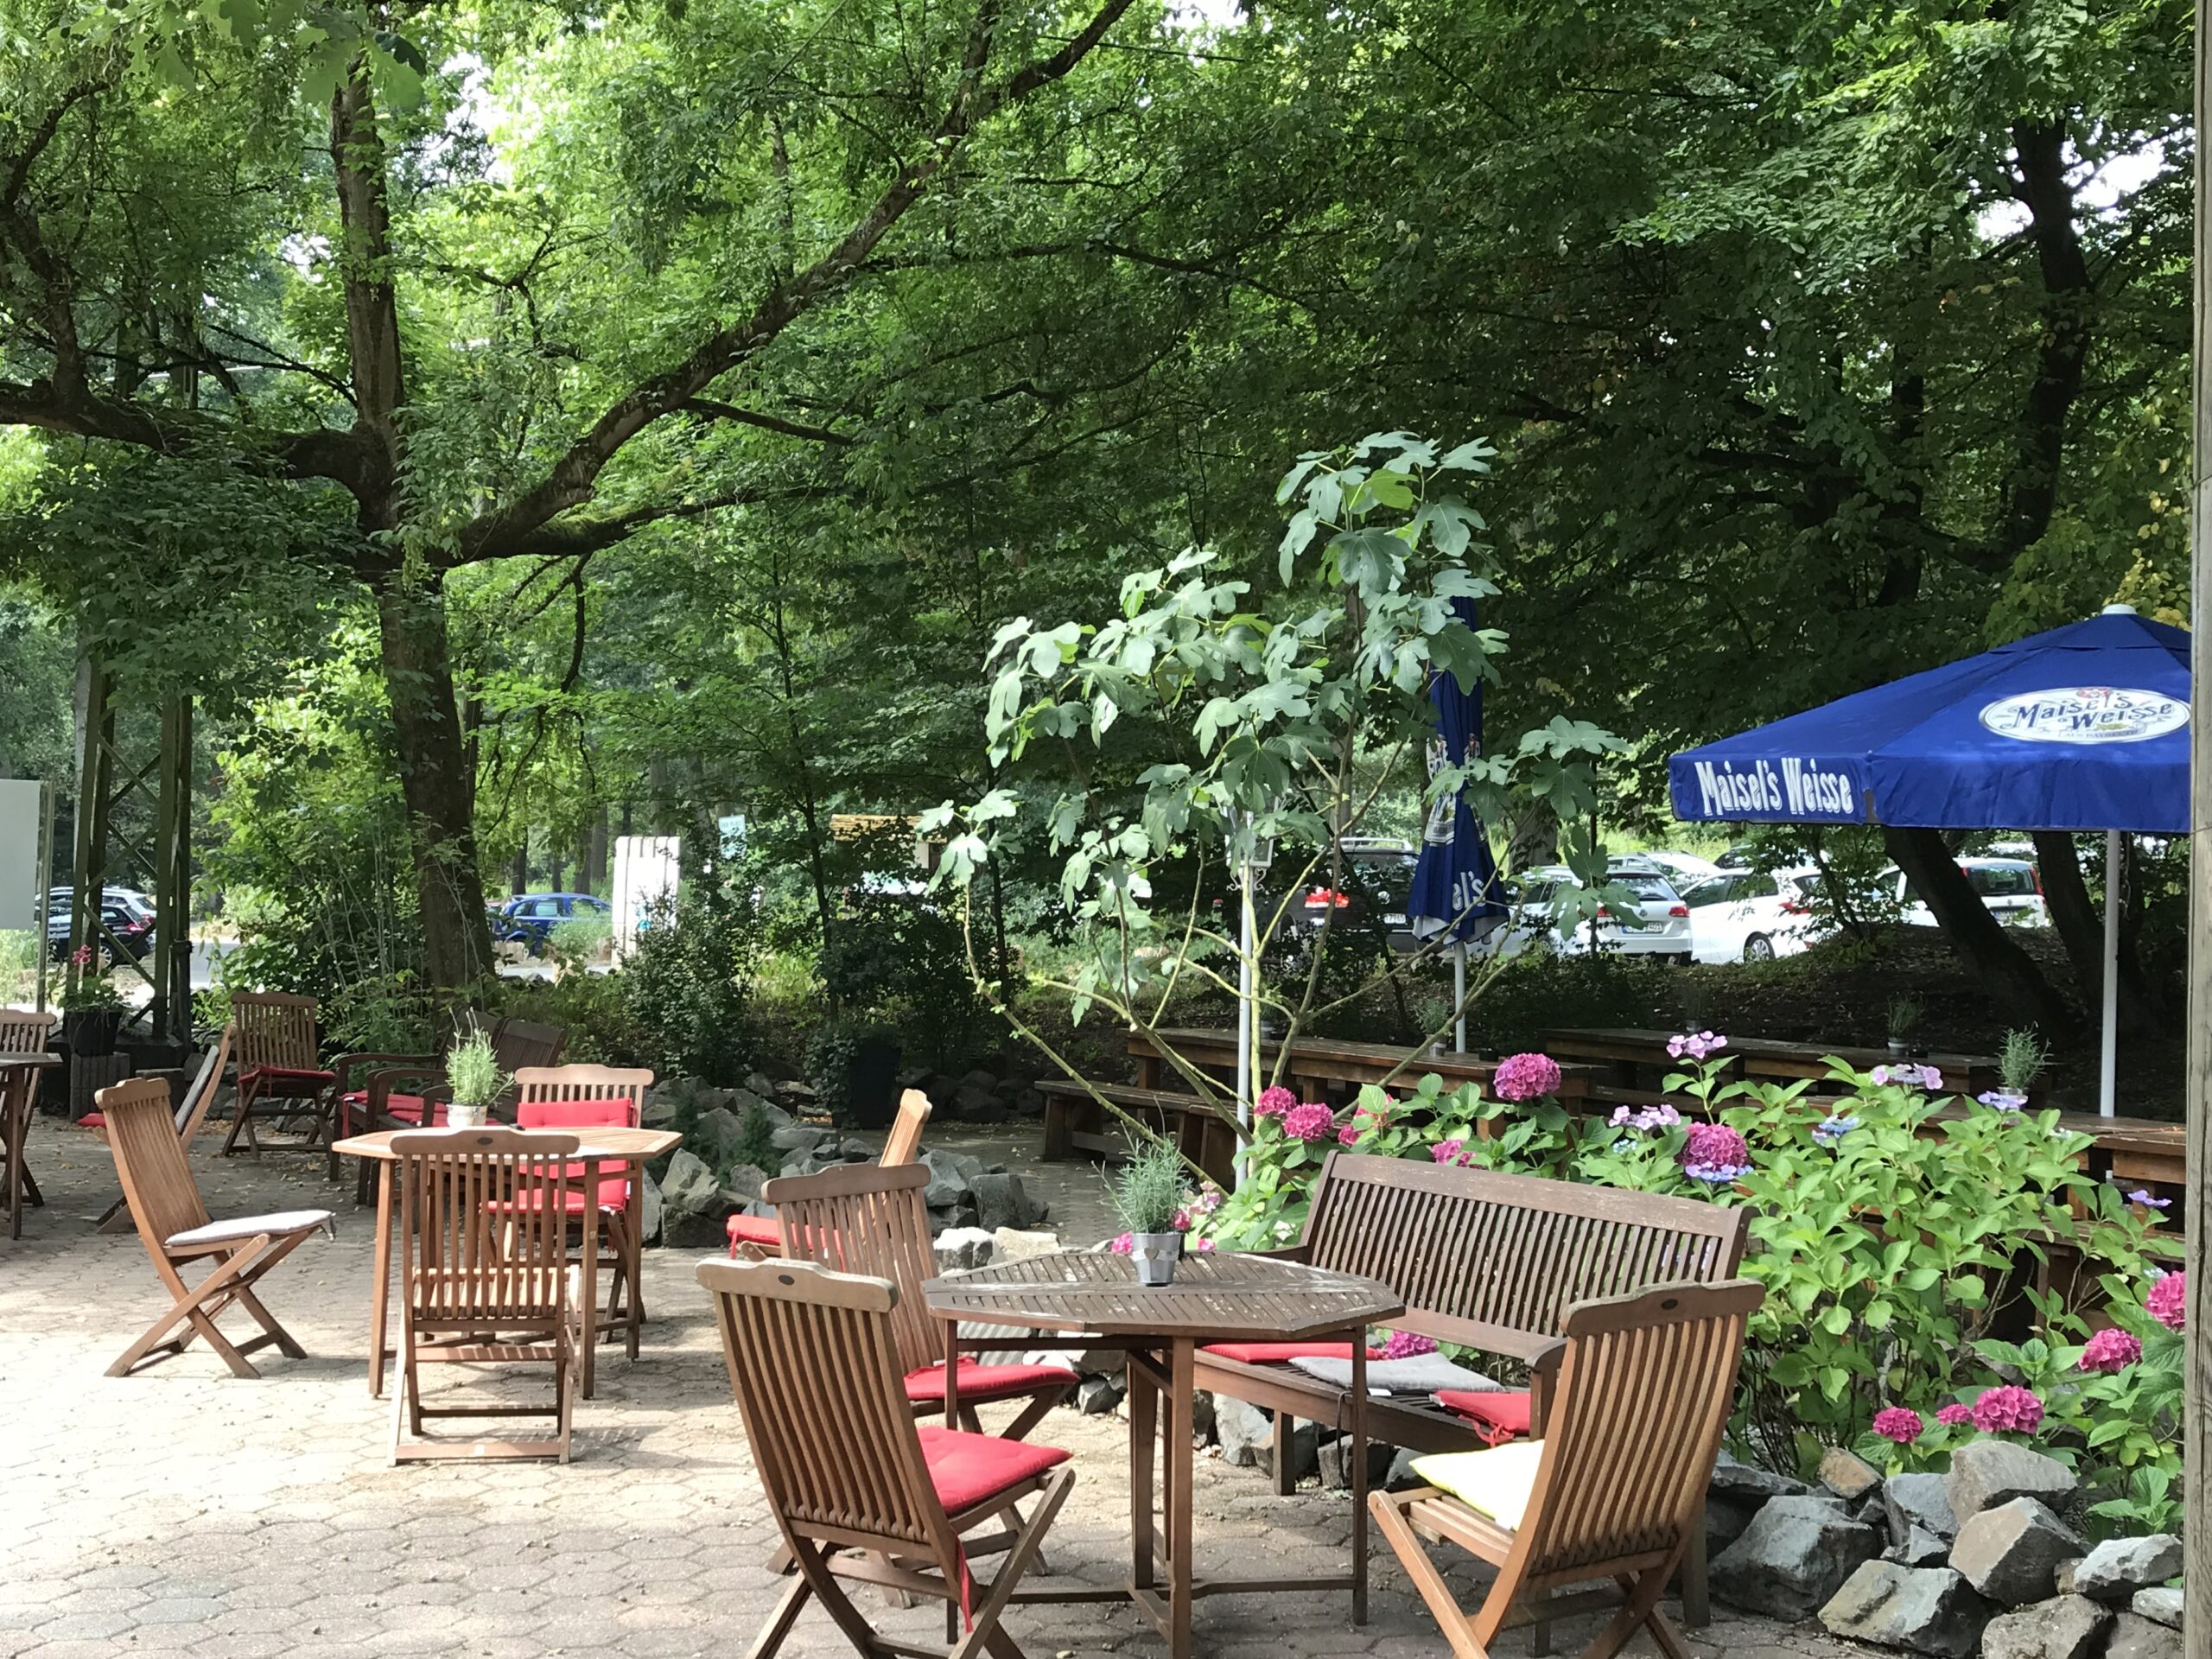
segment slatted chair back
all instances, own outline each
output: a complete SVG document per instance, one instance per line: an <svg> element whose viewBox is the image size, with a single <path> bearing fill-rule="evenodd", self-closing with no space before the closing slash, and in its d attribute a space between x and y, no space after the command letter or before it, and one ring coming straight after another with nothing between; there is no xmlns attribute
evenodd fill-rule
<svg viewBox="0 0 2212 1659"><path fill-rule="evenodd" d="M922 1134L934 1108L928 1096L919 1090L909 1089L903 1092L895 1119L879 1161L884 1166L912 1164L918 1154Z"/></svg>
<svg viewBox="0 0 2212 1659"><path fill-rule="evenodd" d="M168 1084L159 1078L130 1078L98 1091L95 1096L126 1203L143 1244L157 1263L167 1263L162 1242L175 1235L207 1225L211 1219L194 1179L176 1126Z"/></svg>
<svg viewBox="0 0 2212 1659"><path fill-rule="evenodd" d="M697 1276L715 1299L728 1371L764 1492L786 1533L849 1545L926 1548L953 1582L960 1572L957 1541L930 1481L902 1381L904 1363L893 1326L899 1290L886 1278L836 1273L817 1262L771 1259L702 1262Z"/></svg>
<svg viewBox="0 0 2212 1659"><path fill-rule="evenodd" d="M237 1061L242 1072L264 1067L312 1071L320 1066L316 1022L318 1004L313 997L272 992L234 992L231 997L232 1021L237 1032Z"/></svg>
<svg viewBox="0 0 2212 1659"><path fill-rule="evenodd" d="M1563 1323L1567 1345L1554 1419L1547 1433L1530 1503L1515 1546L1520 1568L1541 1584L1611 1574L1621 1563L1673 1560L1703 1521L1703 1501L1731 1406L1749 1318L1762 1303L1762 1287L1738 1279L1712 1285L1667 1284L1630 1296L1585 1303L1569 1311ZM1655 1403L1666 1421L1654 1424Z"/></svg>
<svg viewBox="0 0 2212 1659"><path fill-rule="evenodd" d="M887 1317L904 1375L946 1359L945 1325L928 1313L920 1287L938 1272L923 1192L934 1176L925 1165L841 1165L807 1177L780 1178L764 1185L761 1198L774 1207L785 1258L814 1262L831 1272L885 1279L899 1288L899 1300Z"/></svg>
<svg viewBox="0 0 2212 1659"><path fill-rule="evenodd" d="M1338 1153L1325 1160L1304 1236L1313 1266L1372 1277L1391 1286L1408 1302L1408 1313L1394 1323L1441 1340L1482 1344L1484 1328L1561 1336L1568 1310L1577 1303L1639 1292L1657 1283L1724 1281L1734 1275L1745 1248L1745 1212L1707 1203L1394 1158Z"/></svg>
<svg viewBox="0 0 2212 1659"><path fill-rule="evenodd" d="M215 1044L209 1049L175 1114L175 1129L181 1145L188 1152L190 1145L202 1127L219 1089L235 1039L236 1026L226 1024Z"/></svg>
<svg viewBox="0 0 2212 1659"><path fill-rule="evenodd" d="M524 1066L514 1071L517 1122L522 1128L598 1127L611 1124L639 1127L644 1095L653 1084L655 1074L651 1069L570 1065L556 1066ZM601 1114L582 1118L555 1109L563 1105L617 1100L628 1103L626 1118Z"/></svg>
<svg viewBox="0 0 2212 1659"><path fill-rule="evenodd" d="M568 1163L581 1144L574 1135L489 1127L482 1129L416 1131L396 1135L391 1142L401 1192L402 1294L411 1328L448 1331L486 1326L550 1328L563 1317L562 1289L570 1258L567 1240L569 1193L586 1191L581 1166Z"/></svg>
<svg viewBox="0 0 2212 1659"><path fill-rule="evenodd" d="M39 1053L46 1050L60 1016L52 1013L0 1008L0 1053Z"/></svg>
<svg viewBox="0 0 2212 1659"><path fill-rule="evenodd" d="M500 1020L493 1031L492 1044L501 1071L516 1075L524 1070L558 1066L566 1045L565 1027L510 1018Z"/></svg>

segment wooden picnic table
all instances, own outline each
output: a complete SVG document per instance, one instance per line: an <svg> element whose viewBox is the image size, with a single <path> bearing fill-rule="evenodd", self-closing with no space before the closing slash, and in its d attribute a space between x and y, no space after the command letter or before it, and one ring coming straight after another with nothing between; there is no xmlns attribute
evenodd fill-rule
<svg viewBox="0 0 2212 1659"><path fill-rule="evenodd" d="M390 1146L395 1135L423 1130L381 1130L339 1141L330 1148L334 1154L360 1158L382 1166L377 1201L371 1314L369 1377L372 1396L382 1396L385 1363L390 1351L386 1340L391 1254L393 1201L397 1159ZM641 1223L643 1165L676 1148L682 1138L677 1131L607 1126L557 1132L575 1135L581 1142L574 1159L626 1166L629 1187L627 1219L633 1230ZM594 1386L597 1309L597 1249L581 1252L583 1394L589 1398ZM633 1282L629 1293L633 1298L641 1293Z"/></svg>
<svg viewBox="0 0 2212 1659"><path fill-rule="evenodd" d="M1284 1078L1304 1097L1319 1097L1332 1084L1381 1084L1387 1077L1407 1084L1432 1071L1449 1084L1470 1082L1486 1084L1500 1061L1465 1053L1431 1053L1395 1046L1301 1037L1292 1044ZM1236 1063L1236 1034L1230 1030L1179 1028L1160 1030L1158 1037L1186 1061L1203 1070L1233 1075ZM1185 1085L1146 1033L1131 1032L1127 1049L1136 1062L1140 1088L1175 1090ZM1562 1065L1559 1097L1568 1103L1588 1094L1596 1068ZM1275 1039L1262 1039L1260 1061L1263 1073L1270 1072L1282 1045Z"/></svg>
<svg viewBox="0 0 2212 1659"><path fill-rule="evenodd" d="M1720 1055L1745 1075L1788 1080L1827 1078L1832 1056L1861 1071L1899 1062L1885 1048L1731 1036ZM1667 1046L1675 1033L1633 1028L1553 1028L1539 1033L1540 1045L1556 1059L1683 1069L1687 1063L1669 1055ZM1947 1087L1974 1095L1999 1085L1998 1060L1993 1056L1942 1052L1918 1056L1910 1063L1932 1065L1943 1074Z"/></svg>
<svg viewBox="0 0 2212 1659"><path fill-rule="evenodd" d="M27 1166L27 1140L34 1113L38 1071L60 1065L62 1057L49 1051L0 1052L0 1197L4 1197L10 1238L21 1238L23 1210L27 1203L42 1205L43 1200Z"/></svg>
<svg viewBox="0 0 2212 1659"><path fill-rule="evenodd" d="M1147 1613L1166 1638L1171 1659L1190 1659L1194 1600L1224 1593L1350 1589L1355 1624L1365 1623L1367 1556L1365 1327L1395 1319L1406 1306L1396 1292L1376 1281L1257 1255L1210 1253L1185 1255L1169 1287L1140 1287L1129 1256L1060 1251L926 1282L922 1289L931 1312L944 1320L1081 1334L1084 1346L1122 1347L1128 1353L1132 1576L1122 1589L1016 1591L1014 1600L1128 1599ZM1198 1347L1218 1341L1303 1341L1351 1335L1353 1360L1345 1427L1352 1437L1351 1573L1345 1576L1231 1580L1196 1575L1192 1536L1194 1376ZM1154 1503L1156 1435L1164 1435L1164 1464L1157 1523ZM957 1419L957 1379L947 1368L945 1408L948 1425Z"/></svg>

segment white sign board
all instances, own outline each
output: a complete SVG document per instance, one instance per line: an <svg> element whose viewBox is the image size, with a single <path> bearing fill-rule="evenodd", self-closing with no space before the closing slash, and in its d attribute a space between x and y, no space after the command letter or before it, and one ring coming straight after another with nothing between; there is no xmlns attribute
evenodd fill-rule
<svg viewBox="0 0 2212 1659"><path fill-rule="evenodd" d="M618 961L634 946L638 934L651 927L654 908L675 901L678 880L680 840L676 837L621 836L615 840L613 874L613 950Z"/></svg>
<svg viewBox="0 0 2212 1659"><path fill-rule="evenodd" d="M36 780L0 780L0 930L38 931L44 927L44 909L40 893L40 851L43 785Z"/></svg>

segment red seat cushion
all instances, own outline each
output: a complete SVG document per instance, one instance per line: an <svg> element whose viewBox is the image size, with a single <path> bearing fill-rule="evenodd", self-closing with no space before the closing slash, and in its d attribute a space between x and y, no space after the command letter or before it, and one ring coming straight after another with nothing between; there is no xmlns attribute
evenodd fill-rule
<svg viewBox="0 0 2212 1659"><path fill-rule="evenodd" d="M386 1097L385 1109L386 1116L400 1122L421 1127L423 1122L423 1098L418 1096L395 1094ZM446 1103L435 1103L433 1107L429 1127L443 1127L446 1122Z"/></svg>
<svg viewBox="0 0 2212 1659"><path fill-rule="evenodd" d="M573 1101L520 1103L516 1109L517 1128L583 1129L605 1127L639 1128L639 1107L625 1097L603 1097ZM601 1182L601 1208L623 1210L628 1204L628 1184L625 1178ZM581 1179L586 1173L582 1164L571 1164L564 1173L569 1179ZM573 1199L569 1207L573 1213L582 1207Z"/></svg>
<svg viewBox="0 0 2212 1659"><path fill-rule="evenodd" d="M105 1128L105 1113L96 1110L88 1113L76 1120L78 1126L91 1128Z"/></svg>
<svg viewBox="0 0 2212 1659"><path fill-rule="evenodd" d="M1435 1396L1439 1404L1469 1421L1485 1442L1495 1446L1529 1433L1531 1427L1531 1395L1525 1390L1491 1390L1479 1391L1441 1390Z"/></svg>
<svg viewBox="0 0 2212 1659"><path fill-rule="evenodd" d="M733 1212L726 1221L726 1232L733 1254L740 1244L751 1243L766 1249L781 1249L781 1236L779 1221L773 1216L760 1217Z"/></svg>
<svg viewBox="0 0 2212 1659"><path fill-rule="evenodd" d="M239 1081L242 1085L259 1086L265 1084L326 1084L336 1082L334 1072L312 1069L264 1065L249 1069L241 1075Z"/></svg>
<svg viewBox="0 0 2212 1659"><path fill-rule="evenodd" d="M969 1510L1069 1459L1069 1452L1053 1447L923 1425L917 1429L931 1479L943 1508L951 1516Z"/></svg>
<svg viewBox="0 0 2212 1659"><path fill-rule="evenodd" d="M621 1211L626 1209L628 1202L628 1182L620 1179L602 1179L600 1183L598 1204L601 1210ZM567 1213L573 1215L582 1214L584 1205L584 1196L582 1192L571 1190L564 1195L563 1207ZM517 1206L500 1202L486 1205L487 1209L501 1210L518 1207L535 1211L542 1205L542 1195L534 1193Z"/></svg>
<svg viewBox="0 0 2212 1659"><path fill-rule="evenodd" d="M963 1402L986 1402L1074 1384L1078 1377L1071 1369L1057 1363L986 1365L972 1356L960 1356L957 1382ZM904 1380L907 1397L913 1402L943 1402L945 1390L945 1370L942 1365L932 1365L908 1373Z"/></svg>
<svg viewBox="0 0 2212 1659"><path fill-rule="evenodd" d="M1322 1358L1350 1361L1352 1357L1352 1345L1348 1342L1235 1342L1205 1345L1202 1352L1233 1362L1255 1364L1287 1362L1298 1358ZM1370 1348L1367 1356L1371 1359L1380 1357L1379 1351Z"/></svg>

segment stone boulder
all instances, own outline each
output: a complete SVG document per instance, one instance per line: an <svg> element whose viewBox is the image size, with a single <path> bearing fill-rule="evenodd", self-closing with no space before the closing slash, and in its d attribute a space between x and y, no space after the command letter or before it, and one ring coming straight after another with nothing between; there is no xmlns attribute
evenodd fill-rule
<svg viewBox="0 0 2212 1659"><path fill-rule="evenodd" d="M1881 1474L1871 1465L1845 1448L1832 1447L1822 1457L1818 1471L1821 1483L1827 1491L1850 1504L1856 1505L1877 1492L1884 1482Z"/></svg>
<svg viewBox="0 0 2212 1659"><path fill-rule="evenodd" d="M688 1148L679 1147L673 1154L662 1182L662 1197L668 1211L674 1215L701 1214L714 1203L718 1190L714 1170Z"/></svg>
<svg viewBox="0 0 2212 1659"><path fill-rule="evenodd" d="M1955 1537L1959 1527L1946 1496L1946 1476L1931 1473L1904 1473L1891 1477L1884 1483L1882 1494L1892 1542L1903 1543L1916 1527L1946 1541Z"/></svg>
<svg viewBox="0 0 2212 1659"><path fill-rule="evenodd" d="M1948 1541L1916 1525L1910 1528L1904 1540L1891 1546L1883 1553L1883 1560L1907 1567L1922 1567L1945 1565L1951 1548Z"/></svg>
<svg viewBox="0 0 2212 1659"><path fill-rule="evenodd" d="M1820 1620L1834 1635L1955 1659L1974 1654L1993 1611L1956 1573L1943 1567L1916 1568L1870 1560L1859 1567L1819 1611Z"/></svg>
<svg viewBox="0 0 2212 1659"><path fill-rule="evenodd" d="M700 1114L685 1139L685 1144L710 1166L720 1170L736 1161L743 1139L739 1116L727 1108L717 1107Z"/></svg>
<svg viewBox="0 0 2212 1659"><path fill-rule="evenodd" d="M1975 1514L1963 1522L1951 1549L1950 1563L1978 1592L2011 1608L2049 1599L2056 1593L2056 1573L2062 1563L2082 1556L2086 1547L2082 1540L2044 1504L2032 1497L2019 1497Z"/></svg>
<svg viewBox="0 0 2212 1659"><path fill-rule="evenodd" d="M1242 1401L1217 1395L1215 1401L1215 1427L1225 1461L1236 1466L1255 1466L1274 1473L1273 1417L1268 1412ZM1315 1472L1318 1467L1319 1425L1308 1421L1297 1421L1289 1438L1290 1477L1294 1481Z"/></svg>
<svg viewBox="0 0 2212 1659"><path fill-rule="evenodd" d="M1831 1498L1783 1496L1769 1501L1754 1516L1743 1535L1710 1563L1713 1593L1736 1606L1791 1622L1808 1619L1834 1599L1851 1575L1880 1552L1883 1541L1872 1529L1854 1523Z"/></svg>
<svg viewBox="0 0 2212 1659"><path fill-rule="evenodd" d="M2019 1497L2033 1497L2056 1511L2066 1509L2079 1491L2076 1477L2061 1463L2027 1448L1999 1440L1971 1441L1954 1452L1951 1469L1946 1479L1945 1496L1954 1516L1961 1527L1974 1516Z"/></svg>
<svg viewBox="0 0 2212 1659"><path fill-rule="evenodd" d="M934 1211L972 1203L973 1183L986 1169L981 1160L966 1154L938 1148L923 1150L918 1160L931 1171L932 1179L924 1191L925 1205Z"/></svg>
<svg viewBox="0 0 2212 1659"><path fill-rule="evenodd" d="M934 1241L938 1266L941 1271L966 1271L988 1265L994 1257L994 1235L979 1228L945 1229Z"/></svg>
<svg viewBox="0 0 2212 1659"><path fill-rule="evenodd" d="M1705 1521L1708 1555L1717 1554L1736 1541L1748 1528L1758 1505L1712 1496L1707 1499Z"/></svg>
<svg viewBox="0 0 2212 1659"><path fill-rule="evenodd" d="M1758 1504L1772 1498L1804 1496L1811 1490L1802 1482L1740 1462L1724 1450L1717 1459L1708 1490L1714 1496Z"/></svg>
<svg viewBox="0 0 2212 1659"><path fill-rule="evenodd" d="M2126 1612L2117 1615L2106 1651L2106 1659L2184 1659L2183 1633L2179 1630Z"/></svg>
<svg viewBox="0 0 2212 1659"><path fill-rule="evenodd" d="M1024 1230L1040 1217L1038 1207L1030 1198L1020 1178L1014 1173L984 1173L975 1177L970 1185L977 1211L977 1227L995 1232L1000 1228Z"/></svg>
<svg viewBox="0 0 2212 1659"><path fill-rule="evenodd" d="M2064 1596L2003 1615L1990 1623L1983 1634L1983 1659L2091 1659L2101 1651L2101 1641L2113 1618L2110 1611L2078 1596Z"/></svg>
<svg viewBox="0 0 2212 1659"><path fill-rule="evenodd" d="M994 1261L1001 1263L1058 1252L1062 1247L1058 1236L1052 1231L1001 1228L994 1232Z"/></svg>
<svg viewBox="0 0 2212 1659"><path fill-rule="evenodd" d="M1317 1452L1317 1468L1322 1487L1332 1490L1350 1491L1355 1465L1351 1454L1353 1441L1348 1434L1319 1443ZM1368 1459L1367 1481L1370 1491L1380 1489L1387 1479L1396 1449L1386 1444L1370 1440L1367 1445Z"/></svg>
<svg viewBox="0 0 2212 1659"><path fill-rule="evenodd" d="M640 1207L640 1230L642 1242L648 1244L660 1242L664 1223L664 1205L660 1186L649 1173L644 1175Z"/></svg>
<svg viewBox="0 0 2212 1659"><path fill-rule="evenodd" d="M2183 1623L2183 1592L2177 1588L2160 1586L2139 1591L2132 1599L2130 1610L2135 1616L2179 1630Z"/></svg>
<svg viewBox="0 0 2212 1659"><path fill-rule="evenodd" d="M1074 1398L1075 1409L1084 1415L1100 1415L1111 1414L1127 1394L1125 1384L1111 1377L1092 1376L1084 1378L1077 1386Z"/></svg>
<svg viewBox="0 0 2212 1659"><path fill-rule="evenodd" d="M771 1141L776 1149L788 1155L808 1157L817 1156L825 1141L835 1141L835 1131L809 1125L793 1121L772 1130Z"/></svg>
<svg viewBox="0 0 2212 1659"><path fill-rule="evenodd" d="M2163 1534L2143 1537L2111 1540L2093 1548L2075 1570L2075 1587L2078 1593L2113 1605L2128 1605L2137 1591L2163 1584L2183 1573L2183 1556L2181 1539Z"/></svg>

